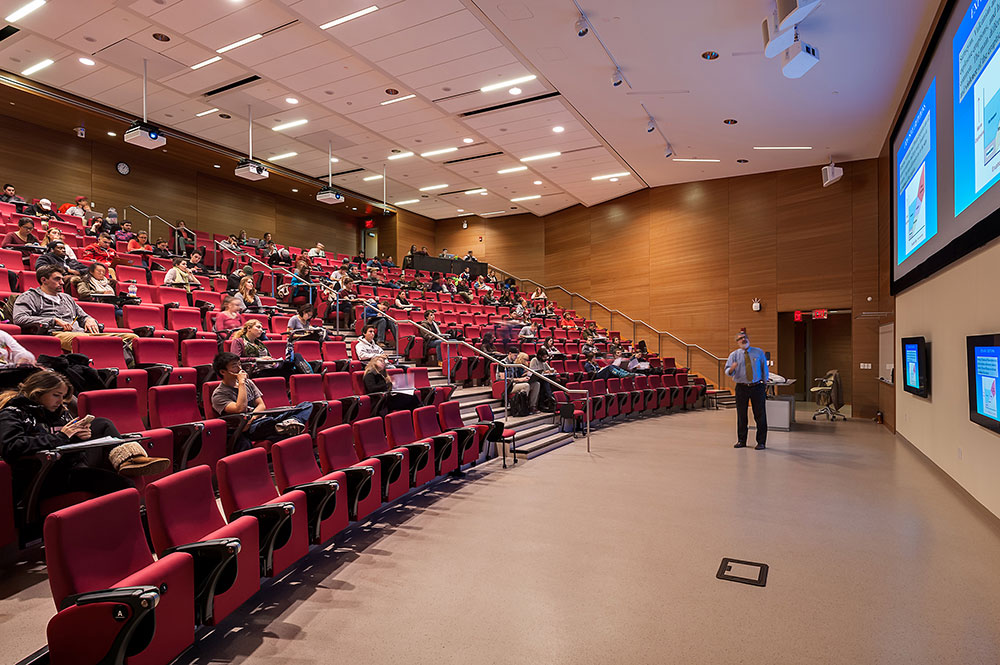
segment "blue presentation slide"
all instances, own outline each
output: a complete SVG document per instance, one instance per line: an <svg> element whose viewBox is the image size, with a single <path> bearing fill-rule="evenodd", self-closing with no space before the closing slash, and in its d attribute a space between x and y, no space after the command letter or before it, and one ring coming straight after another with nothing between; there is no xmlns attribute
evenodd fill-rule
<svg viewBox="0 0 1000 665"><path fill-rule="evenodd" d="M998 415L997 398L998 363L1000 359L1000 347L975 347L975 363L977 399L977 412L991 419L1000 421L1000 415Z"/></svg>
<svg viewBox="0 0 1000 665"><path fill-rule="evenodd" d="M954 97L955 216L962 212L1000 179L1000 58L997 53L1000 46L1000 0L977 0L972 3L953 40Z"/></svg>
<svg viewBox="0 0 1000 665"><path fill-rule="evenodd" d="M930 86L896 156L897 190L897 266L901 263L937 233L937 149L936 126L936 78Z"/></svg>
<svg viewBox="0 0 1000 665"><path fill-rule="evenodd" d="M921 389L919 378L920 375L917 348L917 344L905 344L904 349L905 354L904 363L906 372L905 381L907 386L917 389Z"/></svg>

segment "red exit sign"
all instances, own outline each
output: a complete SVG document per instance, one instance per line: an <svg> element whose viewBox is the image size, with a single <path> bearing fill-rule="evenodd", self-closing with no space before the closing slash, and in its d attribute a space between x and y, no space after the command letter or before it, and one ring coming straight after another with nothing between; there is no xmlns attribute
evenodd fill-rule
<svg viewBox="0 0 1000 665"><path fill-rule="evenodd" d="M369 229L375 228L375 224L373 219L368 219L364 221L364 228Z"/></svg>
<svg viewBox="0 0 1000 665"><path fill-rule="evenodd" d="M812 312L812 318L815 320L824 320L828 318L828 313L829 313L828 309L814 309Z"/></svg>
<svg viewBox="0 0 1000 665"><path fill-rule="evenodd" d="M797 310L795 311L794 312L794 321L797 322L801 322L803 319L802 315L802 311L798 310Z"/></svg>

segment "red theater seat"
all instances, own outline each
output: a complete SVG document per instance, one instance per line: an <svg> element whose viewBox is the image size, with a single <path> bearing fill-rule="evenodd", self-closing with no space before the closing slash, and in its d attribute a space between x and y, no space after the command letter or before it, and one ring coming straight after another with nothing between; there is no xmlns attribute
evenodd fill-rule
<svg viewBox="0 0 1000 665"><path fill-rule="evenodd" d="M275 481L280 492L285 493L295 489L306 493L310 538L312 542L319 544L327 541L349 525L347 474L343 472L333 472L324 475L317 464L311 435L305 434L274 443L271 450Z"/></svg>
<svg viewBox="0 0 1000 665"><path fill-rule="evenodd" d="M381 506L381 462L376 459L359 460L354 444L352 426L344 424L320 432L316 441L319 460L322 473L329 474L338 471L344 472L347 478L348 488L348 508L349 516L352 521L362 520Z"/></svg>
<svg viewBox="0 0 1000 665"><path fill-rule="evenodd" d="M409 487L416 485L412 481L410 451L406 448L391 448L386 438L382 418L377 417L356 421L353 425L354 444L359 459L378 459L382 467L382 502L390 502L396 500L408 491Z"/></svg>

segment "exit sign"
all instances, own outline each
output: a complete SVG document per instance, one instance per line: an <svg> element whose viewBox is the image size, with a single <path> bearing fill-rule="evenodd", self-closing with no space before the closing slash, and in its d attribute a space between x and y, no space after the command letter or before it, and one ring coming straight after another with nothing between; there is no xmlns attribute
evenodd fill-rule
<svg viewBox="0 0 1000 665"><path fill-rule="evenodd" d="M375 224L373 219L368 219L364 221L364 228L369 229L375 228Z"/></svg>
<svg viewBox="0 0 1000 665"><path fill-rule="evenodd" d="M802 317L802 311L798 310L797 310L795 311L794 312L794 321L796 322L800 322L803 320Z"/></svg>
<svg viewBox="0 0 1000 665"><path fill-rule="evenodd" d="M814 309L812 312L812 318L815 320L824 320L828 318L828 309Z"/></svg>

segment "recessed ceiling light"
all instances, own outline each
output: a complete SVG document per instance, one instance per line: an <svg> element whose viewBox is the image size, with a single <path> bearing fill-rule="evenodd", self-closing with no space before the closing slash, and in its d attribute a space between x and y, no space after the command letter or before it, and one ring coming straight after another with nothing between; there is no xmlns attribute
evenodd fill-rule
<svg viewBox="0 0 1000 665"><path fill-rule="evenodd" d="M485 86L479 89L482 92L489 92L495 90L506 88L509 88L518 84L529 82L534 80L538 77L535 75L529 75L502 82Z"/></svg>
<svg viewBox="0 0 1000 665"><path fill-rule="evenodd" d="M757 146L752 149L757 150L811 150L813 147L801 146Z"/></svg>
<svg viewBox="0 0 1000 665"><path fill-rule="evenodd" d="M216 168L221 168L221 165L217 164L214 164L213 167Z"/></svg>
<svg viewBox="0 0 1000 665"><path fill-rule="evenodd" d="M389 105L394 103L403 101L411 99L417 96L414 94L404 96L380 102L380 105Z"/></svg>
<svg viewBox="0 0 1000 665"><path fill-rule="evenodd" d="M320 25L320 29L325 30L336 26L368 14L378 10L377 6L373 5L366 8L336 19L324 24Z"/></svg>
<svg viewBox="0 0 1000 665"><path fill-rule="evenodd" d="M687 158L675 158L671 161L678 162L685 162L708 163L716 163L722 161L718 159Z"/></svg>
<svg viewBox="0 0 1000 665"><path fill-rule="evenodd" d="M299 154L293 151L294 152L289 152L280 154L269 158L269 161L276 161L296 156Z"/></svg>
<svg viewBox="0 0 1000 665"><path fill-rule="evenodd" d="M190 67L192 70L196 70L208 65L212 64L221 60L222 57L216 56L197 64Z"/></svg>
<svg viewBox="0 0 1000 665"><path fill-rule="evenodd" d="M511 202L518 202L537 199L541 198L541 195L532 195L528 196L520 197L510 199Z"/></svg>
<svg viewBox="0 0 1000 665"><path fill-rule="evenodd" d="M22 71L22 75L29 76L53 64L55 62L51 59L46 59Z"/></svg>
<svg viewBox="0 0 1000 665"><path fill-rule="evenodd" d="M26 16L44 5L46 0L33 0L15 11L6 17L4 20L9 23L15 22Z"/></svg>
<svg viewBox="0 0 1000 665"><path fill-rule="evenodd" d="M609 182L618 182L619 180L619 178L615 177L609 179Z"/></svg>
<svg viewBox="0 0 1000 665"><path fill-rule="evenodd" d="M448 153L453 152L459 149L456 147L450 147L448 148L440 149L423 153L421 153L420 157L429 157Z"/></svg>
<svg viewBox="0 0 1000 665"><path fill-rule="evenodd" d="M415 154L412 152L402 152L404 153L394 154L387 157L388 160L396 160L404 158L413 156Z"/></svg>
<svg viewBox="0 0 1000 665"><path fill-rule="evenodd" d="M704 59L710 61L715 60L719 58L719 53L715 51L711 51L702 52L701 57Z"/></svg>
<svg viewBox="0 0 1000 665"><path fill-rule="evenodd" d="M300 191L296 188L293 188L291 191L294 193L298 193Z"/></svg>
<svg viewBox="0 0 1000 665"><path fill-rule="evenodd" d="M741 158L736 160L738 164L745 164L749 162L749 161L750 160Z"/></svg>
<svg viewBox="0 0 1000 665"><path fill-rule="evenodd" d="M157 32L152 34L152 37L156 40L162 42L169 42L171 38L167 34Z"/></svg>
<svg viewBox="0 0 1000 665"><path fill-rule="evenodd" d="M495 211L480 213L481 216L489 215L502 214L506 212L507 211L501 210L499 211Z"/></svg>
<svg viewBox="0 0 1000 665"><path fill-rule="evenodd" d="M196 117L202 117L219 111L219 109L217 108L213 108L196 114Z"/></svg>
<svg viewBox="0 0 1000 665"><path fill-rule="evenodd" d="M520 167L515 167L504 169L497 171L497 174L506 174L516 172L525 171L529 168L526 166L518 166Z"/></svg>
<svg viewBox="0 0 1000 665"><path fill-rule="evenodd" d="M533 184L536 185L541 185L544 183L540 180L535 180Z"/></svg>
<svg viewBox="0 0 1000 665"><path fill-rule="evenodd" d="M605 180L612 178L617 178L624 177L630 175L630 172L622 172L605 175L598 176L590 178L592 181Z"/></svg>
<svg viewBox="0 0 1000 665"><path fill-rule="evenodd" d="M118 135L114 132L112 131L108 131L110 132L107 132L107 135L111 137L115 137Z"/></svg>
<svg viewBox="0 0 1000 665"><path fill-rule="evenodd" d="M387 88L386 90L385 88L385 93L389 95L394 96L399 94L399 90L392 88Z"/></svg>
<svg viewBox="0 0 1000 665"><path fill-rule="evenodd" d="M220 112L219 117L223 119L231 119L232 115L225 113L221 113ZM167 117L171 117L173 116L169 116Z"/></svg>
<svg viewBox="0 0 1000 665"><path fill-rule="evenodd" d="M336 163L340 161L339 159L335 157L331 157L330 160L331 163Z"/></svg>
<svg viewBox="0 0 1000 665"><path fill-rule="evenodd" d="M384 177L381 175L374 175L363 178L364 181L373 181L382 179Z"/></svg>
<svg viewBox="0 0 1000 665"><path fill-rule="evenodd" d="M738 123L738 120L737 120L733 118L728 118L723 121L725 125L734 125Z"/></svg>
<svg viewBox="0 0 1000 665"><path fill-rule="evenodd" d="M487 196L488 194L488 192L487 191L483 191L479 193L481 194L479 195L483 196Z"/></svg>
<svg viewBox="0 0 1000 665"><path fill-rule="evenodd" d="M557 157L561 155L561 152L552 152L526 157L521 159L520 162L527 162L545 159Z"/></svg>
<svg viewBox="0 0 1000 665"><path fill-rule="evenodd" d="M560 133L564 132L564 127L562 126L556 126L551 129L555 133Z"/></svg>
<svg viewBox="0 0 1000 665"><path fill-rule="evenodd" d="M96 64L95 61L89 58L85 57L78 58L80 63L87 66L93 66Z"/></svg>
<svg viewBox="0 0 1000 665"><path fill-rule="evenodd" d="M441 185L436 185L424 187L419 189L419 191L423 192L436 190L441 189L448 187L448 184L439 184Z"/></svg>
<svg viewBox="0 0 1000 665"><path fill-rule="evenodd" d="M463 209L457 209L457 212L461 213L466 211Z"/></svg>
<svg viewBox="0 0 1000 665"><path fill-rule="evenodd" d="M216 50L216 53L221 54L239 47L253 42L263 37L263 35L259 33L222 47Z"/></svg>
<svg viewBox="0 0 1000 665"><path fill-rule="evenodd" d="M357 207L352 207L352 210L355 211L357 210Z"/></svg>
<svg viewBox="0 0 1000 665"><path fill-rule="evenodd" d="M292 97L287 97L284 101L288 104L295 105L299 103L299 99Z"/></svg>
<svg viewBox="0 0 1000 665"><path fill-rule="evenodd" d="M308 119L300 119L292 121L286 123L280 124L272 128L273 131L281 131L292 128L300 126L308 123Z"/></svg>
<svg viewBox="0 0 1000 665"><path fill-rule="evenodd" d="M407 200L396 202L395 206L396 205L405 205L417 203L419 202L419 199L409 199L411 200Z"/></svg>
<svg viewBox="0 0 1000 665"><path fill-rule="evenodd" d="M484 188L477 188L479 189L474 189L463 192L467 195L486 193L488 191Z"/></svg>
<svg viewBox="0 0 1000 665"><path fill-rule="evenodd" d="M475 139L471 138L463 138L463 143L468 144L474 143Z"/></svg>
<svg viewBox="0 0 1000 665"><path fill-rule="evenodd" d="M513 87L508 90L509 94L514 95L520 95L522 91L521 88L517 87Z"/></svg>

